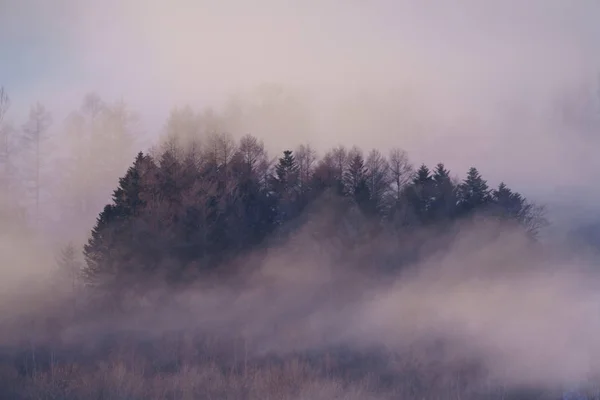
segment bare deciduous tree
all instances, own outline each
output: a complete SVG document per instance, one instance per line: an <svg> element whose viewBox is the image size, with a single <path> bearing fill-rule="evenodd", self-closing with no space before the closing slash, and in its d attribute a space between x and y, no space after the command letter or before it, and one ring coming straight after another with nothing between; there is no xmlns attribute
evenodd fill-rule
<svg viewBox="0 0 600 400"><path fill-rule="evenodd" d="M32 181L32 188L35 204L35 213L36 223L39 222L40 213L39 209L40 205L41 183L41 176L43 157L43 147L47 139L47 132L52 120L50 114L42 104L38 103L31 107L28 120L23 127L25 144L28 149L32 151L33 160L31 166L33 170L31 179Z"/></svg>
<svg viewBox="0 0 600 400"><path fill-rule="evenodd" d="M382 206L390 186L390 167L388 162L378 149L373 149L369 154L365 163L365 166L367 170L367 184L371 198L379 210Z"/></svg>
<svg viewBox="0 0 600 400"><path fill-rule="evenodd" d="M263 141L249 134L241 138L238 149L242 162L249 173L257 173L257 168L267 157Z"/></svg>
<svg viewBox="0 0 600 400"><path fill-rule="evenodd" d="M237 150L237 146L231 134L225 133L210 133L207 139L206 152L207 159L215 163L218 167L223 167L226 171Z"/></svg>
<svg viewBox="0 0 600 400"><path fill-rule="evenodd" d="M397 201L401 198L403 189L412 179L414 170L405 151L394 147L389 154L389 168L391 188L392 195L394 200Z"/></svg>
<svg viewBox="0 0 600 400"><path fill-rule="evenodd" d="M310 144L303 144L298 146L295 152L296 159L299 168L299 172L300 184L304 187L308 186L312 177L317 156L315 149L310 146Z"/></svg>
<svg viewBox="0 0 600 400"><path fill-rule="evenodd" d="M339 146L331 150L331 155L336 176L340 179L343 175L347 166L349 161L349 157L348 152L344 146Z"/></svg>

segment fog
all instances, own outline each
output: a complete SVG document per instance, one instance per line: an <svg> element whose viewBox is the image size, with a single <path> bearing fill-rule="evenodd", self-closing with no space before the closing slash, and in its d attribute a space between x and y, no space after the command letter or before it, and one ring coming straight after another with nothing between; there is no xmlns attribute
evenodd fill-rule
<svg viewBox="0 0 600 400"><path fill-rule="evenodd" d="M508 176L515 187L533 190L538 197L548 197L558 189L566 199L573 186L589 195L597 194L586 183L596 165L593 149L597 141L593 132L583 132L582 121L567 120L557 111L557 101L584 101L585 91L595 93L598 73L600 33L595 20L600 6L592 1L565 2L561 1L462 1L433 7L416 1L330 1L291 3L263 0L251 4L238 1L117 2L55 1L3 1L1 40L4 61L0 74L14 101L14 108L23 111L38 98L59 116L75 108L87 91L96 91L105 99L123 98L142 115L146 134L157 135L171 107L189 104L198 107L220 104L231 94L268 82L281 83L304 93L313 111L311 128L301 137L321 149L350 141L362 147L389 147L396 144L406 149L415 161L433 163L443 158L451 169L462 172L475 163L490 180ZM278 148L288 145L290 132L252 132ZM331 113L332 101L356 99L360 108Z"/></svg>
<svg viewBox="0 0 600 400"><path fill-rule="evenodd" d="M233 98L255 100L264 84L279 84L298 102L290 114L262 114L233 133L250 133L264 140L272 156L290 146L309 142L321 154L339 144L355 144L365 149L399 147L407 151L413 164L443 162L457 176L476 165L493 187L502 180L534 201L548 205L552 229L563 235L568 228L597 220L600 194L595 177L599 166L600 94L600 3L593 1L530 0L526 2L462 0L433 6L419 1L349 1L333 0L286 2L272 0L150 1L0 0L0 83L10 95L11 106L5 120L18 128L27 117L30 105L39 100L53 115L52 157L58 158L75 146L64 121L90 91L109 102L123 100L139 117L132 128L136 141L125 167L137 152L157 144L173 107L222 108ZM589 384L600 376L600 348L595 337L600 327L598 279L593 254L573 255L566 243L557 244L552 251L526 248L521 237L507 227L499 237L488 238L488 226L464 225L461 236L447 251L419 261L394 281L363 280L368 273L341 273L332 256L343 252L332 237L315 238L304 226L288 244L274 246L247 262L258 265L240 289L206 288L173 293L160 286L155 295L174 299L162 308L118 319L112 317L72 322L61 328L59 339L69 344L92 341L113 330L134 329L141 335L159 335L163 329L201 329L222 335L239 334L248 341L252 356L348 345L361 349L378 343L400 353L442 338L452 345L443 352L443 361L474 360L483 364L492 382L552 388ZM7 334L0 337L0 346L11 346L15 338L8 318L57 312L69 298L68 283L55 282L51 276L57 244L68 238L82 244L123 170L116 162L115 169L73 179L68 192L96 196L85 216L69 225L55 219L23 233L10 225L0 226L0 311ZM67 192L61 180L51 176L48 191ZM115 142L106 141L102 151L120 150ZM96 193L89 189L96 181L103 181ZM52 215L55 205L44 205L44 211ZM434 242L438 233L422 233ZM365 252L381 243L365 243ZM82 163L81 171L94 165Z"/></svg>
<svg viewBox="0 0 600 400"><path fill-rule="evenodd" d="M246 257L241 263L255 266L246 273L242 283L204 281L194 288L176 291L159 284L146 295L147 306L134 306L125 314L85 314L73 320L65 319L72 305L69 283L46 278L41 286L35 278L8 296L4 293L0 347L15 345L25 338L38 345L49 344L59 348L92 349L110 335L120 334L143 342L158 340L166 334L180 332L212 334L221 339L238 340L247 360L253 361L269 355L286 356L308 351L326 351L343 345L360 352L381 346L402 358L390 367L401 373L408 356L421 368L457 368L464 363L472 362L483 367L484 375L471 377L471 385L500 385L507 388L532 387L556 390L572 387L595 389L600 371L597 333L600 326L598 285L600 281L596 266L590 259L561 257L561 249L541 252L526 245L520 232L505 227L500 233L492 226L467 224L460 227L461 234L445 251L423 258L394 280L376 278L374 265L357 261L345 266L333 262L344 250L327 217L333 210L324 207L284 245L269 247L268 251ZM380 248L382 238L364 242L363 252ZM18 321L36 321L28 331L18 330ZM432 232L427 232L430 241L446 239ZM42 321L63 320L53 328Z"/></svg>

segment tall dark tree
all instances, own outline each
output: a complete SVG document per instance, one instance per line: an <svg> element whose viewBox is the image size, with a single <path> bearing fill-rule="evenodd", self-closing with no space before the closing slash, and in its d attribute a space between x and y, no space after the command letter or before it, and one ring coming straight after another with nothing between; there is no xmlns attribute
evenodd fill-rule
<svg viewBox="0 0 600 400"><path fill-rule="evenodd" d="M273 192L278 200L278 221L281 223L297 215L299 206L298 202L300 193L299 180L299 167L291 150L285 150L277 165L275 167L275 175L273 176L272 183Z"/></svg>
<svg viewBox="0 0 600 400"><path fill-rule="evenodd" d="M346 196L352 198L362 211L368 214L372 214L376 212L376 205L372 200L371 194L369 190L368 180L368 170L365 165L365 161L361 151L357 148L353 148L349 155L349 159L347 168L343 176L343 182Z"/></svg>
<svg viewBox="0 0 600 400"><path fill-rule="evenodd" d="M429 222L431 207L433 199L433 178L429 169L424 163L416 172L411 184L407 190L407 198L409 205L418 221L425 223Z"/></svg>
<svg viewBox="0 0 600 400"><path fill-rule="evenodd" d="M486 181L481 177L479 172L475 167L471 167L469 170L466 178L459 187L459 206L462 213L468 214L474 211L483 209L492 201L491 191Z"/></svg>
<svg viewBox="0 0 600 400"><path fill-rule="evenodd" d="M432 179L433 183L432 188L431 217L435 220L441 221L451 219L455 217L457 202L457 189L453 183L449 172L442 163L438 163L433 173Z"/></svg>
<svg viewBox="0 0 600 400"><path fill-rule="evenodd" d="M105 206L103 210L98 217L90 238L84 248L84 253L86 264L83 274L88 285L97 286L119 286L131 284L134 275L143 270L147 270L158 261L154 246L148 240L149 233L146 225L140 217L148 201L147 195L149 183L145 180L155 175L156 166L150 157L140 152L136 158L134 163L123 177L119 179L119 185L113 194L113 203Z"/></svg>

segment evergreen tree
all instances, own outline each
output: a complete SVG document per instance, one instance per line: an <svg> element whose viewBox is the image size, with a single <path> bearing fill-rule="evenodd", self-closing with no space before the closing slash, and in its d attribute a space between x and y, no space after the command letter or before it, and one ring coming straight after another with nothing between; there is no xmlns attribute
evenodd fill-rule
<svg viewBox="0 0 600 400"><path fill-rule="evenodd" d="M515 221L521 225L530 234L535 237L538 233L539 229L545 226L548 222L545 218L545 209L541 207L528 202L520 193L512 191L503 181L497 189L492 192L492 200L494 207L494 214L502 219Z"/></svg>
<svg viewBox="0 0 600 400"><path fill-rule="evenodd" d="M451 219L455 216L457 203L457 190L453 183L449 172L442 163L438 163L434 171L432 178L433 182L432 189L432 195L431 212L433 220L442 221L447 219Z"/></svg>
<svg viewBox="0 0 600 400"><path fill-rule="evenodd" d="M352 198L362 211L367 214L373 214L376 210L376 206L371 197L367 180L368 176L368 173L362 153L359 149L355 148L349 154L348 166L343 176L343 180L346 196Z"/></svg>
<svg viewBox="0 0 600 400"><path fill-rule="evenodd" d="M416 172L415 176L412 181L407 193L407 200L418 221L425 223L429 222L431 215L430 215L433 198L433 178L429 169L424 163Z"/></svg>
<svg viewBox="0 0 600 400"><path fill-rule="evenodd" d="M285 150L283 157L280 158L278 163L275 168L276 175L275 180L276 187L279 193L295 190L298 182L298 178L299 167L291 150Z"/></svg>
<svg viewBox="0 0 600 400"><path fill-rule="evenodd" d="M519 193L515 193L506 186L504 182L501 182L498 188L492 192L492 199L496 207L495 208L500 217L505 218L517 218L522 208L524 199L522 197Z"/></svg>
<svg viewBox="0 0 600 400"><path fill-rule="evenodd" d="M491 191L488 186L486 181L481 176L475 167L471 167L469 170L466 178L459 187L459 206L462 213L468 214L477 210L481 210L491 203Z"/></svg>
<svg viewBox="0 0 600 400"><path fill-rule="evenodd" d="M278 201L278 221L281 223L296 216L299 211L297 202L298 202L300 192L299 183L299 167L291 150L285 150L283 155L275 167L275 175L272 180L273 191Z"/></svg>
<svg viewBox="0 0 600 400"><path fill-rule="evenodd" d="M86 264L84 275L88 284L95 286L110 286L131 283L132 276L141 270L148 269L158 261L156 247L148 244L148 231L140 217L147 202L148 184L144 181L155 172L156 167L152 159L140 152L136 158L134 163L123 177L119 179L119 185L113 194L113 203L105 206L103 210L98 217L90 238L84 248L84 253Z"/></svg>

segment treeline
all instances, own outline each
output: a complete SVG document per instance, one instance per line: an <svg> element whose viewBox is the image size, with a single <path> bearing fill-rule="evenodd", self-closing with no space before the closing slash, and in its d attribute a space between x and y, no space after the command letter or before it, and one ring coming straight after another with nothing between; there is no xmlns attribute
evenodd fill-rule
<svg viewBox="0 0 600 400"><path fill-rule="evenodd" d="M386 154L374 149L365 154L360 148L340 146L330 150L319 159L309 144L285 151L271 161L263 142L249 134L236 142L230 134L216 133L182 144L174 132L169 130L160 147L149 154L139 153L114 192L112 203L104 207L84 249L86 264L84 273L87 284L99 288L134 288L140 276L156 278L174 283L185 282L203 272L218 270L232 259L260 246L265 239L284 240L307 208L323 197L334 198L347 214L353 212L361 217L353 228L340 225L340 229L362 229L368 220L368 235L391 234L400 239L423 227L442 229L458 220L476 217L487 219L504 220L520 227L533 239L545 222L543 210L503 183L493 190L473 166L463 179L459 181L441 162L431 169L423 164L415 170L404 151L395 148Z"/></svg>

